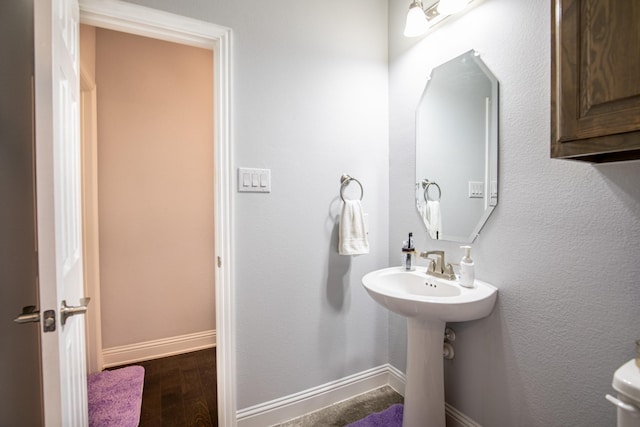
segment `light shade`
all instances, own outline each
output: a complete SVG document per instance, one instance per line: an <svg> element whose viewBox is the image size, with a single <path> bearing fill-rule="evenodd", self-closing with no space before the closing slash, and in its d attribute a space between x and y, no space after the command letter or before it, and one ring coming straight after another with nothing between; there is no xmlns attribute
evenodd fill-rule
<svg viewBox="0 0 640 427"><path fill-rule="evenodd" d="M415 37L421 35L425 33L429 27L429 23L428 22L420 1L416 1L411 4L408 12L404 32L405 37Z"/></svg>
<svg viewBox="0 0 640 427"><path fill-rule="evenodd" d="M442 15L451 15L461 11L466 7L470 0L440 0L437 9L438 13Z"/></svg>

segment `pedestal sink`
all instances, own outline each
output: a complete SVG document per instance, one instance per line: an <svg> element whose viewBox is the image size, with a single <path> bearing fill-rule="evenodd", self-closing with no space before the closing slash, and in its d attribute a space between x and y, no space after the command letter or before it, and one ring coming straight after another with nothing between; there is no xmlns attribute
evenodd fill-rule
<svg viewBox="0 0 640 427"><path fill-rule="evenodd" d="M443 376L443 341L446 322L457 322L475 320L489 315L493 308L497 297L497 288L487 283L476 280L473 288L464 288L454 281L428 276L425 268L408 271L401 267L392 267L371 272L365 275L362 280L364 287L373 299L386 308L407 318L408 338L406 384L404 406L403 427L445 427L444 381Z"/></svg>

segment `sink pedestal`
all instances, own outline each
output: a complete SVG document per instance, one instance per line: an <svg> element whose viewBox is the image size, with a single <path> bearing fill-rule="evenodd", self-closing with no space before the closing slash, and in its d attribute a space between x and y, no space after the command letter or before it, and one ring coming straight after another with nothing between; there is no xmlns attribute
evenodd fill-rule
<svg viewBox="0 0 640 427"><path fill-rule="evenodd" d="M445 322L433 320L422 320L410 316L407 320L408 337L406 382L403 417L403 427L445 427L445 417L443 347Z"/></svg>

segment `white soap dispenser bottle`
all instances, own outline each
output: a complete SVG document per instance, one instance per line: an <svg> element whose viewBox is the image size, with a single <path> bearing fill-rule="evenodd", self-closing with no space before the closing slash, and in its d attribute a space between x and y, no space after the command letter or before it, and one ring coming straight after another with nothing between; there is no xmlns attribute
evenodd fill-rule
<svg viewBox="0 0 640 427"><path fill-rule="evenodd" d="M474 286L475 274L475 268L474 263L470 256L471 246L461 246L461 248L465 250L465 254L460 263L460 285L466 287L470 288Z"/></svg>

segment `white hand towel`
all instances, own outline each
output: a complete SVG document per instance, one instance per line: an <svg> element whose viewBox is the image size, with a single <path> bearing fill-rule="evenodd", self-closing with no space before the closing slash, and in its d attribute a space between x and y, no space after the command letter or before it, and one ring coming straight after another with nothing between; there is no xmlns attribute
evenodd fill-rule
<svg viewBox="0 0 640 427"><path fill-rule="evenodd" d="M356 255L369 253L369 245L365 228L364 217L361 204L359 200L346 200L343 205L339 226L339 255Z"/></svg>
<svg viewBox="0 0 640 427"><path fill-rule="evenodd" d="M428 227L427 203L422 197L422 193L420 193L419 197L416 197L416 206L421 218L425 224L425 225L428 229Z"/></svg>
<svg viewBox="0 0 640 427"><path fill-rule="evenodd" d="M437 239L441 238L442 230L441 209L439 201L435 201L429 200L426 204L426 215L425 220L429 234L432 239Z"/></svg>

